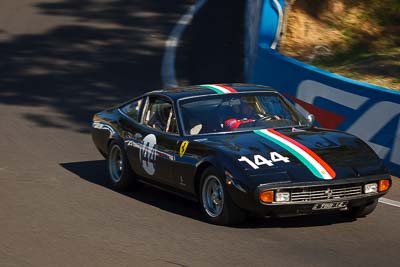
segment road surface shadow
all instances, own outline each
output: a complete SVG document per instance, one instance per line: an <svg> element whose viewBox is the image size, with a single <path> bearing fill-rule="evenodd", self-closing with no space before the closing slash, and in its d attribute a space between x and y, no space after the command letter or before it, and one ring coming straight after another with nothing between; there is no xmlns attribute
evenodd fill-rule
<svg viewBox="0 0 400 267"><path fill-rule="evenodd" d="M140 190L133 192L116 192L131 198L153 206L166 211L200 221L204 221L200 210L197 203L164 191L160 189L145 185ZM87 181L104 187L113 190L109 181L108 175L107 164L106 160L96 160L94 161L90 161L66 163L61 163L60 165L67 170Z"/></svg>
<svg viewBox="0 0 400 267"><path fill-rule="evenodd" d="M160 71L167 38L179 19L194 1L188 0L160 1L125 0L105 1L84 1L62 0L57 2L45 1L34 4L31 16L40 14L56 21L53 27L45 32L35 32L35 27L24 27L27 31L20 33L1 33L9 37L0 43L0 104L30 107L46 107L52 111L37 115L35 108L22 115L23 119L34 123L39 127L51 127L88 133L91 119L93 114L148 91L162 88ZM243 0L235 0L235 5L231 5L229 0L209 1L188 32L189 38L178 50L178 55L187 56L182 64L177 64L179 77L192 83L203 83L213 81L240 81L243 59L242 45L237 45L243 34ZM205 40L209 32L214 39L213 43ZM29 17L19 22L25 25ZM207 17L211 19L212 23L207 23ZM214 24L215 29L208 29Z"/></svg>
<svg viewBox="0 0 400 267"><path fill-rule="evenodd" d="M81 132L88 132L92 115L97 112L151 90L158 89L162 86L160 78L160 69L164 48L164 42L176 22L187 9L191 1L185 0L176 0L173 5L168 1L117 0L113 1L83 1L64 0L55 2L44 1L34 5L33 13L42 14L56 21L55 25L46 32L34 32L35 27L26 27L26 32L16 34L10 33L8 39L0 43L0 104L29 107L47 107L51 112L37 114L34 108L21 116L26 120L34 123L39 127L52 127ZM29 23L29 17L21 20L21 24ZM56 119L54 114L58 114L57 123L51 123Z"/></svg>
<svg viewBox="0 0 400 267"><path fill-rule="evenodd" d="M241 0L220 0L218 1L208 1L199 11L194 18L191 24L183 34L177 56L177 71L178 79L183 83L193 84L216 83L227 82L225 83L244 82L243 70L244 68L244 43L245 27L244 23L245 5L245 1Z"/></svg>
<svg viewBox="0 0 400 267"><path fill-rule="evenodd" d="M166 211L199 221L205 222L201 212L197 203L164 191L160 189L149 186L145 186L136 192L117 192L134 199ZM339 215L331 214L322 214L320 215L303 216L284 218L261 218L250 216L244 224L234 227L243 229L250 228L298 228L323 226L341 223L348 223L355 220L349 219ZM87 181L104 187L112 190L108 178L107 164L105 160L96 160L90 161L64 163L59 164L64 168L81 178Z"/></svg>
<svg viewBox="0 0 400 267"><path fill-rule="evenodd" d="M256 218L254 217L247 221L243 224L235 227L238 228L296 228L317 227L330 225L344 223L349 223L355 221L354 219L350 219L342 216L338 214L322 214L318 215L313 215L292 217L282 218Z"/></svg>

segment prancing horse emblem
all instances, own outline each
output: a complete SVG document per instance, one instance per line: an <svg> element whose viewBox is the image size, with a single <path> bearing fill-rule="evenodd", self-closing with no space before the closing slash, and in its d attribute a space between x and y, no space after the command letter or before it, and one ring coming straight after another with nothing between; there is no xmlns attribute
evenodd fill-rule
<svg viewBox="0 0 400 267"><path fill-rule="evenodd" d="M328 199L332 198L333 192L333 190L329 188L324 192Z"/></svg>
<svg viewBox="0 0 400 267"><path fill-rule="evenodd" d="M189 143L188 141L183 141L180 147L180 149L179 154L180 152L180 157L184 157L183 156L185 153Z"/></svg>

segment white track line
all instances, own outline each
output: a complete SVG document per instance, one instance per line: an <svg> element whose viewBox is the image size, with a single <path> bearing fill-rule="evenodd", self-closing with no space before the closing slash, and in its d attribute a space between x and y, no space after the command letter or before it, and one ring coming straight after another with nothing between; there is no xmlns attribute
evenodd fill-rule
<svg viewBox="0 0 400 267"><path fill-rule="evenodd" d="M186 14L182 16L170 34L168 39L165 44L165 50L162 63L161 70L161 75L164 88L169 88L174 87L178 85L176 78L175 66L176 50L179 44L180 39L187 26L191 23L192 19L199 10L208 0L199 0L190 7Z"/></svg>
<svg viewBox="0 0 400 267"><path fill-rule="evenodd" d="M278 27L277 27L274 40L270 47L270 48L275 49L276 49L278 42L281 36L282 29L283 23L283 10L281 5L278 0L273 0L274 3L277 9L278 13Z"/></svg>
<svg viewBox="0 0 400 267"><path fill-rule="evenodd" d="M385 198L384 199L383 197L379 199L379 202L385 204L393 206L398 207L400 208L400 202L398 201L393 200Z"/></svg>

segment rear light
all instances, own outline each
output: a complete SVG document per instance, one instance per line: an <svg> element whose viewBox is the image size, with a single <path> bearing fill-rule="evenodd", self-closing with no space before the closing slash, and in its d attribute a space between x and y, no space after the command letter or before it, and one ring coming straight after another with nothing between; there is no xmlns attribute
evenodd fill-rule
<svg viewBox="0 0 400 267"><path fill-rule="evenodd" d="M269 191L265 191L261 192L259 197L261 202L266 203L272 203L274 200L274 192L271 190L267 190Z"/></svg>
<svg viewBox="0 0 400 267"><path fill-rule="evenodd" d="M378 191L381 192L387 191L389 189L390 185L390 180L388 179L383 179L385 180L380 180L379 183Z"/></svg>

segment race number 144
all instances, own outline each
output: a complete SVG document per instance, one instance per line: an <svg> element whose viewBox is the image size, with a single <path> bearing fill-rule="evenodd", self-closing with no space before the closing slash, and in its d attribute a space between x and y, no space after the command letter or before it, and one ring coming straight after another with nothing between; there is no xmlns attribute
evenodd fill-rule
<svg viewBox="0 0 400 267"><path fill-rule="evenodd" d="M245 156L241 157L237 160L241 162L245 162L248 164L254 169L259 169L259 166L267 165L268 166L274 166L274 163L279 162L281 161L286 163L290 162L289 158L283 156L276 152L271 152L270 155L270 159L267 159L261 155L254 155L252 160Z"/></svg>

